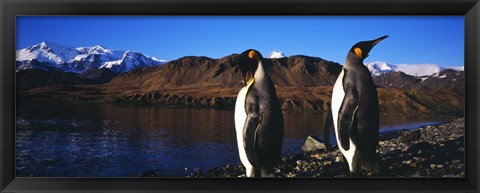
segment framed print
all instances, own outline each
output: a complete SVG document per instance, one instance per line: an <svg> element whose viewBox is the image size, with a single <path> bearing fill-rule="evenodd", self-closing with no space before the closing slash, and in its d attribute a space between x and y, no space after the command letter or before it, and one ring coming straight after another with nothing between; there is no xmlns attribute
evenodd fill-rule
<svg viewBox="0 0 480 193"><path fill-rule="evenodd" d="M360 2L298 1L203 1L144 1L140 2L120 1L95 2L83 1L52 2L48 1L1 1L1 71L1 186L2 192L64 191L69 192L116 191L139 192L241 192L245 191L298 192L356 192L375 191L398 192L430 191L441 192L478 192L478 86L479 8L478 1Z"/></svg>

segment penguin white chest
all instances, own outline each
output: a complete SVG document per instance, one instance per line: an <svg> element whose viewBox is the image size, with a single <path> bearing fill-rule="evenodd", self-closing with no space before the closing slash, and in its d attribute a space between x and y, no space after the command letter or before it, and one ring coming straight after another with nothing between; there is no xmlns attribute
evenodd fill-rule
<svg viewBox="0 0 480 193"><path fill-rule="evenodd" d="M352 170L352 166L353 158L355 151L356 148L354 143L352 142L351 138L349 138L350 144L349 150L348 151L343 148L340 144L339 131L338 125L339 119L341 115L340 109L342 105L345 95L345 93L343 85L343 81L345 74L343 67L342 70L335 83L334 86L332 94L332 100L331 104L332 112L333 123L334 125L337 144L340 150L347 160L350 170Z"/></svg>
<svg viewBox="0 0 480 193"><path fill-rule="evenodd" d="M239 153L240 159L242 163L245 167L247 171L247 175L251 173L250 171L253 167L248 160L244 146L244 140L243 131L245 123L247 116L245 110L245 102L248 89L248 87L243 87L238 94L235 106L235 110L234 117L236 132L237 142Z"/></svg>

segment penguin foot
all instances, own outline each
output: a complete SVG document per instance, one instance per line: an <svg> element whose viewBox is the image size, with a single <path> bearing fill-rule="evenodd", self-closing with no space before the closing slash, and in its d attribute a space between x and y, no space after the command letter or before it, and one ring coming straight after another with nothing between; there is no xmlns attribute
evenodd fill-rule
<svg viewBox="0 0 480 193"><path fill-rule="evenodd" d="M274 169L269 167L268 169L263 167L261 169L261 176L264 177L275 177L273 170Z"/></svg>

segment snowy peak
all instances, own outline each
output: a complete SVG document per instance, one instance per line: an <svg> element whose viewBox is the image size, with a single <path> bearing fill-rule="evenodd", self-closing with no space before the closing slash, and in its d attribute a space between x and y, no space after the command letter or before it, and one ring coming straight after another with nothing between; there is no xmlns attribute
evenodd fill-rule
<svg viewBox="0 0 480 193"><path fill-rule="evenodd" d="M109 68L116 72L126 72L139 67L153 67L164 63L167 61L146 56L138 52L117 50L108 49L100 45L96 45L92 47L73 47L50 42L41 42L41 43L22 49L16 51L16 62L17 70L32 69L30 68L41 69L53 69L68 72L82 73L90 69Z"/></svg>
<svg viewBox="0 0 480 193"><path fill-rule="evenodd" d="M41 62L51 62L55 64L61 64L66 62L78 54L77 50L73 47L71 47L51 42L42 42L39 44L35 45L16 51L16 61L24 61L31 60L35 59Z"/></svg>
<svg viewBox="0 0 480 193"><path fill-rule="evenodd" d="M365 64L373 76L377 76L387 72L391 72L394 71L394 67L392 65L388 64L385 62L372 62L368 63L365 63Z"/></svg>
<svg viewBox="0 0 480 193"><path fill-rule="evenodd" d="M414 76L428 76L434 74L438 74L443 68L438 65L434 64L397 64L395 70L397 71L401 71L407 74Z"/></svg>
<svg viewBox="0 0 480 193"><path fill-rule="evenodd" d="M450 69L457 71L464 71L464 66L450 66L445 68Z"/></svg>
<svg viewBox="0 0 480 193"><path fill-rule="evenodd" d="M130 51L125 51L121 59L116 61L106 62L99 68L107 68L112 69L115 71L129 71L135 68L140 67L152 67L162 63L161 61L151 58L148 57L138 52Z"/></svg>
<svg viewBox="0 0 480 193"><path fill-rule="evenodd" d="M89 47L83 47L77 48L77 50L83 53L90 54L99 54L108 53L112 53L113 50L111 50L107 49L100 45L95 45L97 46Z"/></svg>
<svg viewBox="0 0 480 193"><path fill-rule="evenodd" d="M279 50L275 50L271 52L268 56L268 58L272 59L275 58L282 58L287 57Z"/></svg>
<svg viewBox="0 0 480 193"><path fill-rule="evenodd" d="M452 69L458 71L463 71L463 66L455 66L444 68L436 64L397 64L395 65L384 62L370 62L365 64L373 76L378 76L384 74L388 72L402 72L409 75L418 77L423 76L438 75L439 72L446 69Z"/></svg>

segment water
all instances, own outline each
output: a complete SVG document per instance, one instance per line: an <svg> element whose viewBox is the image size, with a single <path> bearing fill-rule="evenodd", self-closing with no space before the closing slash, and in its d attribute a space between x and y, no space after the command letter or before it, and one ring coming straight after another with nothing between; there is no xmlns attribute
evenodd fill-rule
<svg viewBox="0 0 480 193"><path fill-rule="evenodd" d="M236 142L233 115L234 111L228 111L205 109L176 109L127 105L33 100L21 100L17 102L16 157L16 170L19 177L33 176L38 177L127 177L136 176L147 171L152 171L161 176L184 176L192 172L194 168L206 169L220 165L240 163ZM307 135L313 135L323 137L324 114L316 113L287 113L283 116L285 120L285 135L283 153L299 152ZM382 117L381 122L382 126L381 130L403 129L416 127L420 124L431 124L433 120L418 120L391 118Z"/></svg>

